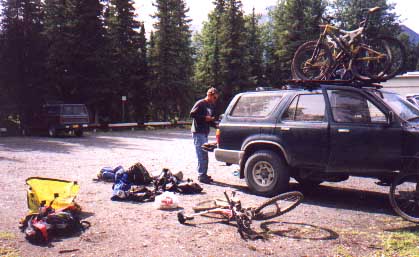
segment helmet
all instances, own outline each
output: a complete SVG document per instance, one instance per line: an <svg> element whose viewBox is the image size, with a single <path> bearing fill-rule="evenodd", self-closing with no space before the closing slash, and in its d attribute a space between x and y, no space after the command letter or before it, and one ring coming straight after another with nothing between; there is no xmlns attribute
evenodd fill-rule
<svg viewBox="0 0 419 257"><path fill-rule="evenodd" d="M122 199L124 199L128 197L128 195L126 191L121 190L117 190L116 195L117 196Z"/></svg>

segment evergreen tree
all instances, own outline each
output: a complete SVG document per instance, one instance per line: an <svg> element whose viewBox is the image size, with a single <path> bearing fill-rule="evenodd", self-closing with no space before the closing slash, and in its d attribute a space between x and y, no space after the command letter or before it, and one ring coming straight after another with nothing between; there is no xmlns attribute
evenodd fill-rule
<svg viewBox="0 0 419 257"><path fill-rule="evenodd" d="M153 110L157 109L157 101L159 101L158 94L159 96L159 92L157 89L157 51L155 35L153 31L151 31L149 40L147 46L148 73L148 77L147 84L148 94L150 101L148 112L148 118L151 118L153 120L158 120L158 114Z"/></svg>
<svg viewBox="0 0 419 257"><path fill-rule="evenodd" d="M405 72L410 71L415 71L418 63L419 55L419 47L418 49L419 44L415 46L410 40L408 35L406 33L402 33L399 38L403 45L404 45L406 53L406 61L405 66L403 71Z"/></svg>
<svg viewBox="0 0 419 257"><path fill-rule="evenodd" d="M225 10L225 14L222 18L222 24L219 35L220 45L220 63L221 93L222 91L221 100L219 105L221 109L224 109L233 96L241 89L249 87L248 79L247 66L245 62L246 48L246 38L243 13L242 8L242 4L240 0L226 0Z"/></svg>
<svg viewBox="0 0 419 257"><path fill-rule="evenodd" d="M120 120L120 106L121 96L127 96L128 103L123 119L134 120L142 120L145 113L145 103L147 102L146 85L147 66L146 61L146 42L144 25L135 19L135 9L131 0L110 0L106 9L105 22L107 30L108 54L108 61L109 69L108 73L111 77L112 87L111 91L114 105L113 120Z"/></svg>
<svg viewBox="0 0 419 257"><path fill-rule="evenodd" d="M214 10L208 14L208 22L204 22L202 32L196 35L194 39L196 47L195 77L196 90L201 94L205 93L206 89L212 86L219 87L223 84L220 77L221 70L220 51L221 46L220 36L220 32L222 25L223 18L225 14L225 0L218 0L214 2L215 6Z"/></svg>
<svg viewBox="0 0 419 257"><path fill-rule="evenodd" d="M191 97L189 92L191 92L192 61L191 34L189 26L190 21L185 14L189 11L184 0L157 0L155 6L157 7L157 11L154 17L158 19L154 25L155 29L155 49L151 51L155 54L154 66L158 93L154 91L153 96L159 96L153 99L156 105L156 111L160 112L163 119L179 117L184 117L188 115L191 103Z"/></svg>
<svg viewBox="0 0 419 257"><path fill-rule="evenodd" d="M1 75L0 84L3 89L2 94L6 100L11 104L15 103L21 118L23 122L32 115L41 104L43 96L45 93L44 77L45 72L44 68L45 42L41 33L43 28L42 21L43 16L41 8L41 2L38 0L7 0L2 2L3 10L2 14L1 27L0 73Z"/></svg>
<svg viewBox="0 0 419 257"><path fill-rule="evenodd" d="M263 68L264 72L263 74L264 80L266 85L273 86L276 80L277 74L273 73L276 71L275 66L276 61L275 54L274 32L273 15L274 9L270 9L268 13L268 21L261 25L261 34L262 52Z"/></svg>
<svg viewBox="0 0 419 257"><path fill-rule="evenodd" d="M53 94L62 100L70 102L79 102L89 104L90 109L96 109L104 104L101 94L101 90L106 79L105 66L105 61L103 55L105 43L103 26L101 18L103 7L98 0L91 0L87 1L77 0L46 0L45 5L46 18L45 23L45 30L49 45L49 49L47 65L50 83L54 88Z"/></svg>
<svg viewBox="0 0 419 257"><path fill-rule="evenodd" d="M245 25L247 34L246 36L247 40L247 51L248 55L247 58L246 63L248 67L249 80L251 87L255 88L255 87L263 85L263 75L262 52L261 33L261 29L258 24L259 15L258 17L255 13L255 10L253 7L252 15L245 17L245 21L246 21Z"/></svg>

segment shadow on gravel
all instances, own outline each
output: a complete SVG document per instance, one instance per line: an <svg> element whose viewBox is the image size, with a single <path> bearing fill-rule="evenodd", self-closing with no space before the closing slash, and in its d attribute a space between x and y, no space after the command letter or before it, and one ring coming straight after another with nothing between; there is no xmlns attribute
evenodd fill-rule
<svg viewBox="0 0 419 257"><path fill-rule="evenodd" d="M17 162L23 162L21 160L10 158L0 156L0 161L4 161Z"/></svg>
<svg viewBox="0 0 419 257"><path fill-rule="evenodd" d="M418 225L414 225L405 227L393 228L389 229L385 229L385 231L390 232L410 232L419 233L419 223Z"/></svg>
<svg viewBox="0 0 419 257"><path fill-rule="evenodd" d="M322 240L335 240L340 236L336 232L330 229L325 228L309 224L303 223L283 222L271 221L261 223L260 227L266 234L271 235L296 239Z"/></svg>
<svg viewBox="0 0 419 257"><path fill-rule="evenodd" d="M143 149L136 143L129 144L124 140L119 140L120 136L113 137L102 134L99 135L95 134L93 135L87 135L81 138L75 137L59 137L55 138L41 137L11 137L1 141L0 144L0 151L21 152L27 152L34 151L50 153L62 153L66 154L71 153L74 149L82 147L93 148L103 148L110 149L114 148L140 150L147 151L147 149Z"/></svg>
<svg viewBox="0 0 419 257"><path fill-rule="evenodd" d="M239 185L229 184L217 181L214 180L211 184L212 185L221 187L232 188L233 190L242 192L248 194L253 194L249 189L247 186L243 186Z"/></svg>
<svg viewBox="0 0 419 257"><path fill-rule="evenodd" d="M80 213L80 217L82 220L93 216L96 214L92 212L89 212L83 211Z"/></svg>
<svg viewBox="0 0 419 257"><path fill-rule="evenodd" d="M168 140L168 141L180 139L191 139L192 143L192 137L191 133L189 129L158 129L156 130L150 130L128 131L116 131L105 133L100 133L101 136L115 136L125 138L140 138L150 140ZM209 139L212 139L211 135L209 135Z"/></svg>
<svg viewBox="0 0 419 257"><path fill-rule="evenodd" d="M321 185L319 187L308 190L303 189L297 184L291 184L291 189L301 191L304 195L303 203L309 205L315 205L332 208L353 210L371 213L376 213L396 216L390 205L388 195L387 193L376 192L357 189L339 188Z"/></svg>

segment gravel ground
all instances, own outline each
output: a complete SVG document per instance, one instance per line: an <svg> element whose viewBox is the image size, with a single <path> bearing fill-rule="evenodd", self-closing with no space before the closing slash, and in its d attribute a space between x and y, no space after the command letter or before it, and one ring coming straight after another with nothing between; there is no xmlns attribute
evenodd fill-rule
<svg viewBox="0 0 419 257"><path fill-rule="evenodd" d="M373 179L353 178L341 183L327 183L305 194L304 202L293 211L273 220L253 223L253 229L266 235L264 240L242 240L233 223L227 224L214 219L199 217L188 225L179 224L176 217L177 211L158 211L152 203L114 202L110 200L112 184L92 181L101 167L122 165L126 168L139 161L151 172L158 174L164 166L175 172L182 170L185 176L196 180L196 160L190 133L185 129L164 129L166 130L95 133L87 133L84 138L66 137L55 138L39 137L0 137L0 256L9 250L19 256L344 256L371 256L382 251L382 233L412 228L413 224L403 221L392 212L387 195L388 188L375 185ZM18 228L18 222L27 212L25 179L32 176L50 177L78 181L81 189L76 201L83 207L83 215L93 226L81 235L53 240L49 246L36 246L28 243ZM218 183L204 186L204 194L180 196L180 206L189 212L193 204L202 200L221 197L224 190L236 190L244 206L253 205L266 199L250 194L244 181L233 175L236 167L217 162L211 153L209 173ZM291 189L301 190L298 184L291 181ZM61 253L68 250L72 252Z"/></svg>

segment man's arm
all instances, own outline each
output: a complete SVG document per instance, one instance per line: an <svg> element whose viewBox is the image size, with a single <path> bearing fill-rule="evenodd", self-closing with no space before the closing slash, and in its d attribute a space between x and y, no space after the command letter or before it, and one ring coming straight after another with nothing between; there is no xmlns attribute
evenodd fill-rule
<svg viewBox="0 0 419 257"><path fill-rule="evenodd" d="M198 121L203 122L205 121L205 112L202 112L201 107L202 109L202 103L203 102L199 101L195 103L195 104L192 108L190 112L190 117L191 117Z"/></svg>

